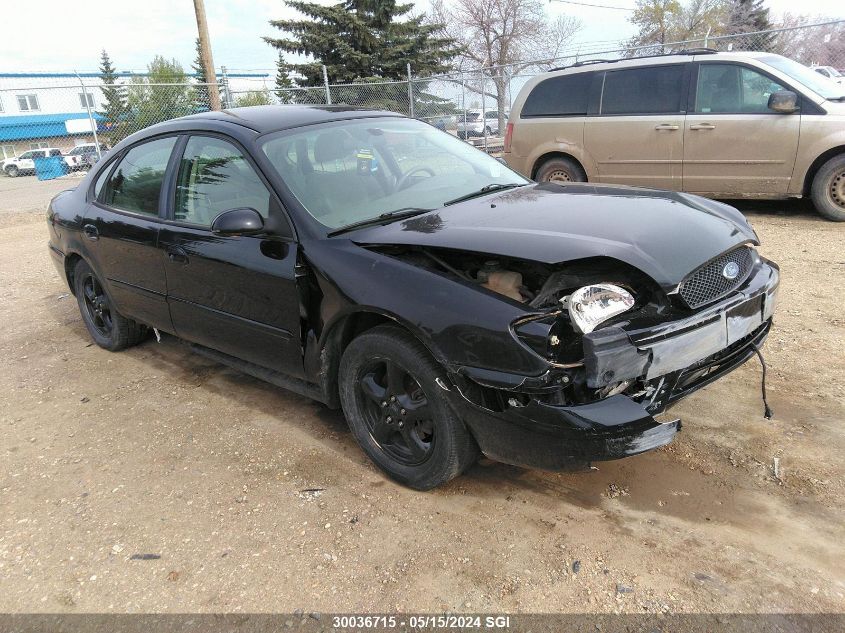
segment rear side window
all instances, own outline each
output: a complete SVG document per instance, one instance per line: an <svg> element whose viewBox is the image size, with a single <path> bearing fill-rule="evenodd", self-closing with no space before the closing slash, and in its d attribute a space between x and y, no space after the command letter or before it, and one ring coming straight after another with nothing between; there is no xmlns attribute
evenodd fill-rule
<svg viewBox="0 0 845 633"><path fill-rule="evenodd" d="M159 197L168 162L177 138L169 137L141 144L129 150L114 170L105 187L102 202L107 205L121 210L157 216L159 208Z"/></svg>
<svg viewBox="0 0 845 633"><path fill-rule="evenodd" d="M527 98L521 113L521 117L569 116L586 115L590 88L593 73L578 73L576 74L553 77L542 81L533 89Z"/></svg>
<svg viewBox="0 0 845 633"><path fill-rule="evenodd" d="M653 66L606 72L601 107L601 114L661 114L682 112L682 100L684 64L675 64L668 66Z"/></svg>

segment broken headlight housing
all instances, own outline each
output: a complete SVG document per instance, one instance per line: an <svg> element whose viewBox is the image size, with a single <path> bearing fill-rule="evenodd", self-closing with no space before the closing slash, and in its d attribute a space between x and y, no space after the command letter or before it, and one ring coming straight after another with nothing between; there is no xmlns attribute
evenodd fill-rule
<svg viewBox="0 0 845 633"><path fill-rule="evenodd" d="M602 283L584 286L576 290L565 300L571 321L574 327L584 334L592 332L598 325L607 320L630 309L636 303L632 294L620 286Z"/></svg>

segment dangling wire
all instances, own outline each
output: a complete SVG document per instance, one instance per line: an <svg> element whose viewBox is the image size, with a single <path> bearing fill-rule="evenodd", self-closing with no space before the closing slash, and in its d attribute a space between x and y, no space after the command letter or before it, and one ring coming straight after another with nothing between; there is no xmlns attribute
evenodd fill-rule
<svg viewBox="0 0 845 633"><path fill-rule="evenodd" d="M766 386L766 379L767 367L764 359L757 345L752 343L752 347L760 361L762 368L762 379L761 384L762 394L762 398L764 406L764 417L770 420L773 416L773 411L769 406L767 401Z"/></svg>

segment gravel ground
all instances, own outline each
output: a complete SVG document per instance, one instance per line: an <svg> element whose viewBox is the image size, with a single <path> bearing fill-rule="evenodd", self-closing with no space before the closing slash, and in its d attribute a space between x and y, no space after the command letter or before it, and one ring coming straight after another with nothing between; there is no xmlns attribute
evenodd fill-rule
<svg viewBox="0 0 845 633"><path fill-rule="evenodd" d="M843 225L825 222L797 203L740 203L762 237L762 252L782 265L783 283L776 327L766 346L774 420L762 419L759 365L753 361L680 404L673 412L684 419L684 430L672 445L646 455L601 465L591 473L548 473L483 462L455 482L429 493L412 492L388 481L362 456L339 413L204 360L170 337L117 354L92 346L73 299L48 260L43 210L50 195L67 184L0 177L0 283L3 287L0 395L0 612L374 611L647 612L842 612L845 608L844 484L845 348Z"/></svg>

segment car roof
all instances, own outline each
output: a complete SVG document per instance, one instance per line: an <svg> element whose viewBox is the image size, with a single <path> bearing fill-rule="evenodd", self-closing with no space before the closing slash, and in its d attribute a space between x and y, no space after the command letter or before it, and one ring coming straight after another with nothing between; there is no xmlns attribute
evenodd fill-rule
<svg viewBox="0 0 845 633"><path fill-rule="evenodd" d="M398 117L403 115L388 111L364 109L341 105L321 106L309 105L263 105L216 111L209 111L187 116L177 120L188 125L197 121L214 121L239 125L250 129L260 134L314 124L354 118L381 117L387 116Z"/></svg>

